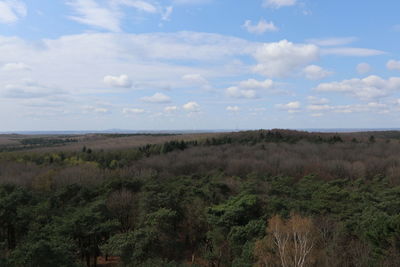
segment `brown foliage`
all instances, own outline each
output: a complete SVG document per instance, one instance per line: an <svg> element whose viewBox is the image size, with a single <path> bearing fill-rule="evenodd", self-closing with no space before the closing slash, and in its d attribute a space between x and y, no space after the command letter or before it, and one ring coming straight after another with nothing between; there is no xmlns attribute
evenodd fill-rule
<svg viewBox="0 0 400 267"><path fill-rule="evenodd" d="M121 225L121 232L127 232L133 229L135 224L135 220L138 214L138 198L135 194L130 191L126 189L121 189L110 194L106 202L106 205L111 214L117 219L118 219Z"/></svg>
<svg viewBox="0 0 400 267"><path fill-rule="evenodd" d="M264 239L257 242L255 246L255 254L258 259L258 266L265 266L299 267L309 266L315 259L313 258L316 250L317 232L315 227L311 219L294 214L287 220L282 219L279 215L272 217L268 222L267 235Z"/></svg>

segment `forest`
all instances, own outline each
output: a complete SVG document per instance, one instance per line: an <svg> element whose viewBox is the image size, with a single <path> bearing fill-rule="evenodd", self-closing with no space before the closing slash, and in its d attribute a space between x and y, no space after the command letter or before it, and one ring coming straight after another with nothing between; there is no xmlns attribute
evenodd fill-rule
<svg viewBox="0 0 400 267"><path fill-rule="evenodd" d="M348 133L323 133L275 129L266 130L190 135L155 135L27 136L9 136L10 142L0 142L0 267L92 267L96 266L179 267L190 266L227 267L304 267L308 266L337 267L381 267L400 266L400 132L392 131Z"/></svg>

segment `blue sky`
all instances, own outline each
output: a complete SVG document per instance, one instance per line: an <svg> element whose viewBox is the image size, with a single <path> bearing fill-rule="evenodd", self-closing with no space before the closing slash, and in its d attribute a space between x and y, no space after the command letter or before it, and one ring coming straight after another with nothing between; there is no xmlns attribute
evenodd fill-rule
<svg viewBox="0 0 400 267"><path fill-rule="evenodd" d="M378 1L261 0L68 0L64 1L36 0L0 0L0 131L45 130L98 130L114 128L140 130L191 129L330 128L389 128L400 127L400 37L399 1L387 0L384 4Z"/></svg>

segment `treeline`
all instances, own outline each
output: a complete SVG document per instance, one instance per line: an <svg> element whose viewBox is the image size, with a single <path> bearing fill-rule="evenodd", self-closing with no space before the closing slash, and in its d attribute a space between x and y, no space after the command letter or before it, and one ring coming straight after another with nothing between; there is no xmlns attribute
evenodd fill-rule
<svg viewBox="0 0 400 267"><path fill-rule="evenodd" d="M39 153L16 152L0 154L0 266L104 266L112 260L122 266L238 266L328 266L400 266L400 145L395 135L385 139L380 135L315 134L275 130L235 133L188 142L175 141L118 151L95 151L87 147L75 152Z"/></svg>
<svg viewBox="0 0 400 267"><path fill-rule="evenodd" d="M20 144L16 145L6 145L0 146L0 152L20 151L23 150L38 148L45 147L60 146L65 145L70 143L74 143L78 142L78 140L73 138L53 138L39 137L37 138L24 138L20 140L18 140Z"/></svg>
<svg viewBox="0 0 400 267"><path fill-rule="evenodd" d="M254 131L234 133L222 135L215 137L191 141L168 141L161 144L149 144L140 147L127 150L105 151L102 149L96 151L88 147L84 146L81 152L67 152L61 151L54 153L11 153L0 155L3 160L6 159L15 160L16 158L28 162L33 162L38 165L55 163L60 164L66 163L69 164L76 162L94 162L103 168L109 168L124 167L137 160L155 155L161 155L175 151L181 151L190 148L199 146L203 147L227 145L237 144L242 145L255 145L261 143L285 143L294 144L303 141L319 144L322 143L332 144L344 142L341 136L337 134L333 134L316 135L305 132L277 130L262 130L258 131ZM63 139L34 138L21 140L24 144L50 146L67 142L77 142L77 139ZM370 136L369 143L375 142L374 136ZM16 151L32 147L16 147ZM359 142L355 137L350 142Z"/></svg>

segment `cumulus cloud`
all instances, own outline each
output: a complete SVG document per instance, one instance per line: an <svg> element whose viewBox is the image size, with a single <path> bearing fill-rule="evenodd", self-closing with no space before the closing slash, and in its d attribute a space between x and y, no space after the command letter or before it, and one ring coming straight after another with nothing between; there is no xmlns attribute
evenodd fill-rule
<svg viewBox="0 0 400 267"><path fill-rule="evenodd" d="M261 19L257 24L253 24L251 20L246 20L243 26L249 33L256 34L260 35L266 32L275 32L279 30L279 28L275 26L276 25L272 22L268 22L264 19Z"/></svg>
<svg viewBox="0 0 400 267"><path fill-rule="evenodd" d="M321 105L326 104L330 102L328 99L324 98L322 98L314 96L308 96L307 98L308 102L314 105Z"/></svg>
<svg viewBox="0 0 400 267"><path fill-rule="evenodd" d="M321 67L316 65L309 65L303 69L303 72L306 78L310 80L320 80L332 75L333 73L333 72L325 70Z"/></svg>
<svg viewBox="0 0 400 267"><path fill-rule="evenodd" d="M182 79L186 81L198 84L201 84L208 83L208 82L202 75L198 74L187 74L183 76L182 75Z"/></svg>
<svg viewBox="0 0 400 267"><path fill-rule="evenodd" d="M251 99L258 98L258 93L268 92L273 93L279 92L275 89L275 82L269 79L263 80L261 81L253 79L249 79L239 82L237 85L229 87L225 90L225 92L228 97L237 98L244 98Z"/></svg>
<svg viewBox="0 0 400 267"><path fill-rule="evenodd" d="M129 75L123 74L119 76L110 76L112 75L105 76L103 80L106 85L114 87L128 88L132 87L132 83L128 76Z"/></svg>
<svg viewBox="0 0 400 267"><path fill-rule="evenodd" d="M359 74L365 74L371 71L372 69L372 67L367 63L361 63L357 65L356 69Z"/></svg>
<svg viewBox="0 0 400 267"><path fill-rule="evenodd" d="M162 93L156 93L152 96L142 97L141 100L145 102L152 103L167 103L171 102L171 98L168 96Z"/></svg>
<svg viewBox="0 0 400 267"><path fill-rule="evenodd" d="M17 63L8 63L2 66L1 70L6 71L30 71L31 69L28 65L24 63L19 62Z"/></svg>
<svg viewBox="0 0 400 267"><path fill-rule="evenodd" d="M241 81L238 86L243 89L253 89L258 90L265 89L269 89L273 88L275 84L271 79L267 79L262 81L260 81L253 79L247 79L249 80Z"/></svg>
<svg viewBox="0 0 400 267"><path fill-rule="evenodd" d="M144 109L136 108L124 108L122 112L127 115L131 114L135 115L142 114L146 111Z"/></svg>
<svg viewBox="0 0 400 267"><path fill-rule="evenodd" d="M258 48L253 57L259 62L254 68L254 71L269 77L278 77L289 76L294 71L300 67L319 58L319 48L312 44L295 44L286 40L274 43L267 43Z"/></svg>
<svg viewBox="0 0 400 267"><path fill-rule="evenodd" d="M240 108L237 106L230 106L226 107L226 110L230 112L236 112L240 111Z"/></svg>
<svg viewBox="0 0 400 267"><path fill-rule="evenodd" d="M316 104L312 104L314 105L308 105L307 108L308 110L315 111L323 111L330 110L333 108L329 105L327 105L325 104L326 105L318 104L320 105Z"/></svg>
<svg viewBox="0 0 400 267"><path fill-rule="evenodd" d="M197 86L202 88L203 89L207 90L211 89L211 86L208 80L203 77L202 75L198 74L186 74L182 76L182 80L186 82L189 86Z"/></svg>
<svg viewBox="0 0 400 267"><path fill-rule="evenodd" d="M176 106L168 106L164 108L164 111L168 113L171 113L177 111L179 108Z"/></svg>
<svg viewBox="0 0 400 267"><path fill-rule="evenodd" d="M48 86L34 81L24 81L20 83L15 83L7 84L3 90L3 96L8 98L23 99L29 99L49 97L53 97L66 94L64 91L57 88Z"/></svg>
<svg viewBox="0 0 400 267"><path fill-rule="evenodd" d="M238 38L216 34L189 32L169 33L130 34L120 33L88 33L64 36L54 39L44 39L31 42L18 37L10 37L0 36L0 63L14 63L6 66L6 69L14 69L29 66L30 70L29 77L42 84L52 84L82 99L78 96L111 92L111 88L130 88L133 84L133 77L128 77L127 73L135 73L135 88L146 90L152 89L157 91L167 88L187 88L189 84L204 88L213 88L206 78L218 80L234 76L242 75L248 71L248 67L238 67L230 62L236 62L243 56L249 56L258 44ZM2 69L5 65L0 65L0 90L4 91L7 84L19 84L26 77L26 73L19 71L4 73ZM19 64L22 61L26 66Z"/></svg>
<svg viewBox="0 0 400 267"><path fill-rule="evenodd" d="M25 4L21 1L17 0L2 0L4 1L0 1L0 23L9 24L15 23L16 22L27 15L27 8Z"/></svg>
<svg viewBox="0 0 400 267"><path fill-rule="evenodd" d="M243 98L252 99L257 98L257 95L255 90L247 89L240 89L240 88L236 86L233 86L226 89L225 92L228 97L237 98Z"/></svg>
<svg viewBox="0 0 400 267"><path fill-rule="evenodd" d="M105 114L109 113L109 109L102 107L88 106L84 106L83 108L85 113L90 113Z"/></svg>
<svg viewBox="0 0 400 267"><path fill-rule="evenodd" d="M318 85L314 90L321 92L334 92L345 93L360 99L365 100L378 99L389 95L391 92L400 90L400 77L393 77L386 80L378 76L373 75L362 79L354 78L354 79L339 81L341 82L323 83Z"/></svg>
<svg viewBox="0 0 400 267"><path fill-rule="evenodd" d="M197 102L191 101L183 105L183 108L185 111L193 113L201 111L200 110L200 106Z"/></svg>
<svg viewBox="0 0 400 267"><path fill-rule="evenodd" d="M192 32L178 32L176 33L158 33L137 35L133 38L129 38L127 41L131 43L132 49L139 48L141 49L143 55L149 58L171 60L171 59L180 60L191 60L214 61L222 59L226 59L234 55L247 55L253 52L257 44L249 42L243 39L216 34Z"/></svg>
<svg viewBox="0 0 400 267"><path fill-rule="evenodd" d="M301 103L298 101L294 101L286 104L280 104L276 105L277 108L285 110L291 113L299 112L299 110L301 107Z"/></svg>
<svg viewBox="0 0 400 267"><path fill-rule="evenodd" d="M282 7L291 6L295 5L297 2L297 0L264 0L263 5L265 7L275 8L277 9Z"/></svg>
<svg viewBox="0 0 400 267"><path fill-rule="evenodd" d="M387 69L392 70L399 70L400 72L400 61L390 60L389 60L386 65L387 67Z"/></svg>

